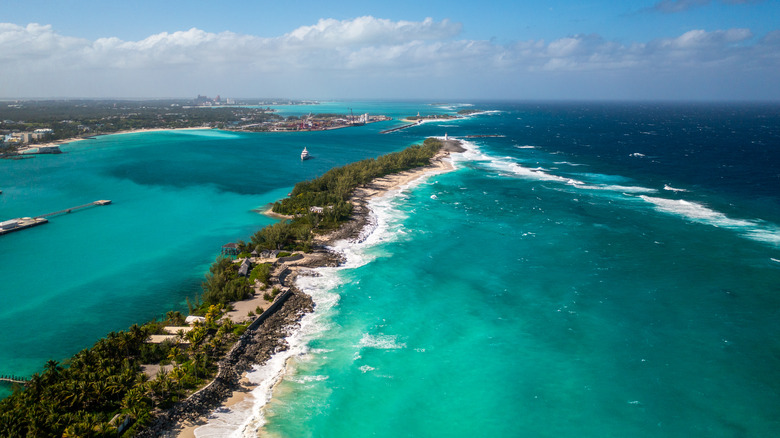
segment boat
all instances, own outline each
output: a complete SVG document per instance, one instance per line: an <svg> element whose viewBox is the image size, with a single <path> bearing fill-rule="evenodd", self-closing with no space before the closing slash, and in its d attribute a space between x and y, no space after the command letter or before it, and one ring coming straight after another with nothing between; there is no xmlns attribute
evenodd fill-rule
<svg viewBox="0 0 780 438"><path fill-rule="evenodd" d="M311 157L308 152L306 148L305 146L301 154L301 160L306 160L310 158L312 158Z"/></svg>

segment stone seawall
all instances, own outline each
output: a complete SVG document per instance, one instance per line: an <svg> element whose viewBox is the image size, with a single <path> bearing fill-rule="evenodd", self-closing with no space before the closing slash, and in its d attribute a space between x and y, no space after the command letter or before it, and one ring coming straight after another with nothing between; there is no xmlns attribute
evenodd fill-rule
<svg viewBox="0 0 780 438"><path fill-rule="evenodd" d="M157 414L152 424L135 436L142 437L176 436L175 426L184 421L194 421L210 413L229 397L235 389L239 389L239 381L243 373L256 364L263 364L275 353L289 348L286 339L289 330L297 325L303 315L313 310L313 302L309 296L294 287L279 296L269 308L254 320L224 358L219 362L217 375L209 384L167 410Z"/></svg>

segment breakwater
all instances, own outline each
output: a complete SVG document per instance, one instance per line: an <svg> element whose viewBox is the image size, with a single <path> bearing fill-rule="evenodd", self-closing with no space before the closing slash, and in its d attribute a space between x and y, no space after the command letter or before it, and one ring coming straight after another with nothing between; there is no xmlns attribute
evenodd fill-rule
<svg viewBox="0 0 780 438"><path fill-rule="evenodd" d="M385 134L409 128L421 124L421 122L417 122L417 123L408 124L382 131L378 132L381 134Z"/></svg>

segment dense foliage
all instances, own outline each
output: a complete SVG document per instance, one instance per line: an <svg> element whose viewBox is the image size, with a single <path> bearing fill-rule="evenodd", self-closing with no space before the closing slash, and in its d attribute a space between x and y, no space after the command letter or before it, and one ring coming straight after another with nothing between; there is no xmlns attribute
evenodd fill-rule
<svg viewBox="0 0 780 438"><path fill-rule="evenodd" d="M225 257L219 257L216 262L212 264L202 285L203 292L202 299L207 305L216 304L225 304L236 301L239 301L251 296L252 292L251 284L247 278L238 275L239 266L229 258Z"/></svg>
<svg viewBox="0 0 780 438"><path fill-rule="evenodd" d="M351 206L348 200L353 190L359 186L368 183L376 178L429 164L430 160L443 146L440 140L429 138L421 145L413 145L399 152L387 154L375 159L368 159L332 169L316 179L296 184L290 196L274 204L273 211L284 215L305 215L312 212L314 208L322 208L320 226L336 226L350 216Z"/></svg>
<svg viewBox="0 0 780 438"><path fill-rule="evenodd" d="M133 326L126 332L112 332L93 346L78 353L63 365L50 359L42 373L33 375L25 390L18 390L0 402L0 437L26 436L103 437L116 436L118 425L129 417L134 425L123 434L129 436L150 421L153 409L169 407L193 389L203 384L215 371L215 363L242 331L243 326L235 326L229 321L215 323L221 311L218 307L211 307L207 316L207 323L178 336L189 339L190 347L185 350L169 340L161 344L145 343L150 334L160 333L163 325L182 323L184 317L178 312L169 312L166 320ZM173 364L171 372L161 372L151 380L141 370L141 364L157 364Z"/></svg>

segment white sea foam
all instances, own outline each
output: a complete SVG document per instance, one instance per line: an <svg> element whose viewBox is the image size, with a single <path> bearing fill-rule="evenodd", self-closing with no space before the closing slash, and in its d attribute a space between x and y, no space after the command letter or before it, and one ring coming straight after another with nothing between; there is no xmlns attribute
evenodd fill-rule
<svg viewBox="0 0 780 438"><path fill-rule="evenodd" d="M398 342L396 335L389 335L379 334L373 335L365 333L359 342L358 346L361 348L388 349L401 349L406 347L405 343Z"/></svg>
<svg viewBox="0 0 780 438"><path fill-rule="evenodd" d="M675 192L688 192L688 190L684 189L675 188L667 184L664 185L664 190Z"/></svg>
<svg viewBox="0 0 780 438"><path fill-rule="evenodd" d="M368 365L364 365L359 368L363 373L365 373L375 370L375 368Z"/></svg>
<svg viewBox="0 0 780 438"><path fill-rule="evenodd" d="M285 379L296 383L303 384L314 382L318 382L328 380L330 376L320 375L307 375L299 377L294 375L292 376L285 377Z"/></svg>
<svg viewBox="0 0 780 438"><path fill-rule="evenodd" d="M559 162L554 162L554 164L559 165L566 165L574 167L587 166L589 165L585 164L573 163L566 161L557 161Z"/></svg>
<svg viewBox="0 0 780 438"><path fill-rule="evenodd" d="M657 190L650 188L639 186L608 185L594 185L584 184L575 186L580 189L587 190L602 190L633 194L642 193L656 193Z"/></svg>
<svg viewBox="0 0 780 438"><path fill-rule="evenodd" d="M525 145L521 146L515 146L515 148L522 149L537 149L537 147L536 146L528 145Z"/></svg>
<svg viewBox="0 0 780 438"><path fill-rule="evenodd" d="M506 174L526 179L560 183L581 190L587 190L610 191L620 193L656 193L655 189L645 187L610 184L590 184L578 179L566 176L557 175L542 167L531 168L523 166L515 161L512 157L503 157L499 158L490 156L481 152L475 144L466 141L467 151L463 155L466 159L487 164L487 166ZM590 178L613 180L617 179L626 180L626 178L609 175L587 174L581 174Z"/></svg>
<svg viewBox="0 0 780 438"><path fill-rule="evenodd" d="M671 199L639 195L641 199L652 204L658 211L679 216L695 222L737 231L742 236L753 240L780 246L780 227L761 220L738 219L730 218L723 213L709 208L703 204L679 199Z"/></svg>
<svg viewBox="0 0 780 438"><path fill-rule="evenodd" d="M291 381L302 383L310 383L327 379L327 376L297 376L286 367L295 365L291 359L304 360L311 355L326 353L330 350L311 350L307 347L310 341L330 329L330 315L341 297L332 291L344 281L337 273L341 268L317 268L317 276L298 276L295 284L310 295L316 304L315 311L304 316L300 322L300 327L287 337L289 349L275 354L264 365L256 365L247 374L247 379L256 386L245 402L237 404L228 409L223 409L211 414L207 424L195 430L196 437L257 437L257 431L265 424L264 408L272 396L274 386L288 374Z"/></svg>

